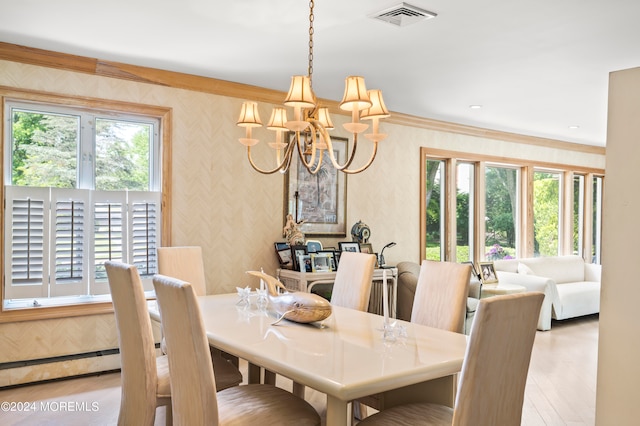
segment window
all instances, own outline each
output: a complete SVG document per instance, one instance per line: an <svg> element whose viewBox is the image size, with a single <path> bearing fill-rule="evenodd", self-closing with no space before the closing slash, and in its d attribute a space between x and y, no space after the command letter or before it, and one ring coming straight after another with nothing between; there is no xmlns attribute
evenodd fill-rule
<svg viewBox="0 0 640 426"><path fill-rule="evenodd" d="M509 258L579 254L589 262L598 263L600 259L604 170L587 168L575 170L560 164L537 165L531 162L479 154L470 154L422 147L421 152L422 197L421 202L421 258L430 260L469 261L491 261Z"/></svg>
<svg viewBox="0 0 640 426"><path fill-rule="evenodd" d="M592 249L591 253L592 257L591 262L599 264L601 263L602 224L603 186L603 177L599 176L593 176L593 201L592 212L593 216Z"/></svg>
<svg viewBox="0 0 640 426"><path fill-rule="evenodd" d="M56 104L6 101L4 114L12 124L6 127L4 177L6 203L4 215L5 239L3 309L73 304L109 299L109 289L103 264L105 260L123 261L137 266L148 290L152 290L150 278L156 271L156 247L160 245L161 231L161 204L160 117L136 113L63 106Z"/></svg>
<svg viewBox="0 0 640 426"><path fill-rule="evenodd" d="M518 178L519 172L517 168L497 165L487 165L485 169L485 210L484 214L485 236L484 259L489 261L507 258L515 258L516 256L519 203L519 182Z"/></svg>
<svg viewBox="0 0 640 426"><path fill-rule="evenodd" d="M535 256L555 256L562 253L561 240L561 221L562 195L561 174L556 172L538 171L534 171L534 196L533 200L534 228L534 252Z"/></svg>
<svg viewBox="0 0 640 426"><path fill-rule="evenodd" d="M444 260L445 234L444 230L445 220L445 162L441 160L434 160L430 159L426 161L426 173L425 177L426 183L425 197L426 213L426 237L425 241L426 249L426 259L431 260Z"/></svg>
<svg viewBox="0 0 640 426"><path fill-rule="evenodd" d="M456 259L458 262L473 261L475 249L474 245L475 221L476 214L475 209L475 163L457 163L456 182L457 182L456 199Z"/></svg>

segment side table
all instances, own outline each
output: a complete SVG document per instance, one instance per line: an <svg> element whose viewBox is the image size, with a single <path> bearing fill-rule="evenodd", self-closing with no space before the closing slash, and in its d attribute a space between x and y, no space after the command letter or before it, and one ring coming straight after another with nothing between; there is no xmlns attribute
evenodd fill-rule
<svg viewBox="0 0 640 426"><path fill-rule="evenodd" d="M492 297L492 296L509 294L522 293L526 292L526 288L523 286L512 284L503 284L499 283L497 284L483 284L481 287L481 298Z"/></svg>

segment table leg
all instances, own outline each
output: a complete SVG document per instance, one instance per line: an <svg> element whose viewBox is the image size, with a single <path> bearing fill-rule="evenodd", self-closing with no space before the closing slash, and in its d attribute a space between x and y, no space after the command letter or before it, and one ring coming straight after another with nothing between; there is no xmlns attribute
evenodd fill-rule
<svg viewBox="0 0 640 426"><path fill-rule="evenodd" d="M351 414L349 408L349 403L341 400L337 398L327 394L327 402L326 425L329 426L345 426L350 425Z"/></svg>

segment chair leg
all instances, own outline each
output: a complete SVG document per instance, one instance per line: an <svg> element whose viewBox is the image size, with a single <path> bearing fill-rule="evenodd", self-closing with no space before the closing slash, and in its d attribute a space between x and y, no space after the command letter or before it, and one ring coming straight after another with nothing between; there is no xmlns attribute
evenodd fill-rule
<svg viewBox="0 0 640 426"><path fill-rule="evenodd" d="M264 384L274 385L275 387L276 381L276 374L270 371L265 369L264 372Z"/></svg>

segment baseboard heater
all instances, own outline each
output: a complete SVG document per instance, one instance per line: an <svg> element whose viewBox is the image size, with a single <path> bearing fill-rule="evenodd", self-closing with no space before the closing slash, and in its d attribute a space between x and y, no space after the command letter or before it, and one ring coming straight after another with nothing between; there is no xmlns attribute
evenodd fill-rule
<svg viewBox="0 0 640 426"><path fill-rule="evenodd" d="M120 367L120 353L119 348L108 349L36 359L15 361L0 363L0 388L4 389L24 385L96 375L119 371ZM156 343L156 348L160 347L160 343Z"/></svg>
<svg viewBox="0 0 640 426"><path fill-rule="evenodd" d="M29 360L14 361L10 362L0 363L0 370L4 370L52 363L69 361L87 358L97 357L109 355L119 354L119 348L75 354Z"/></svg>

